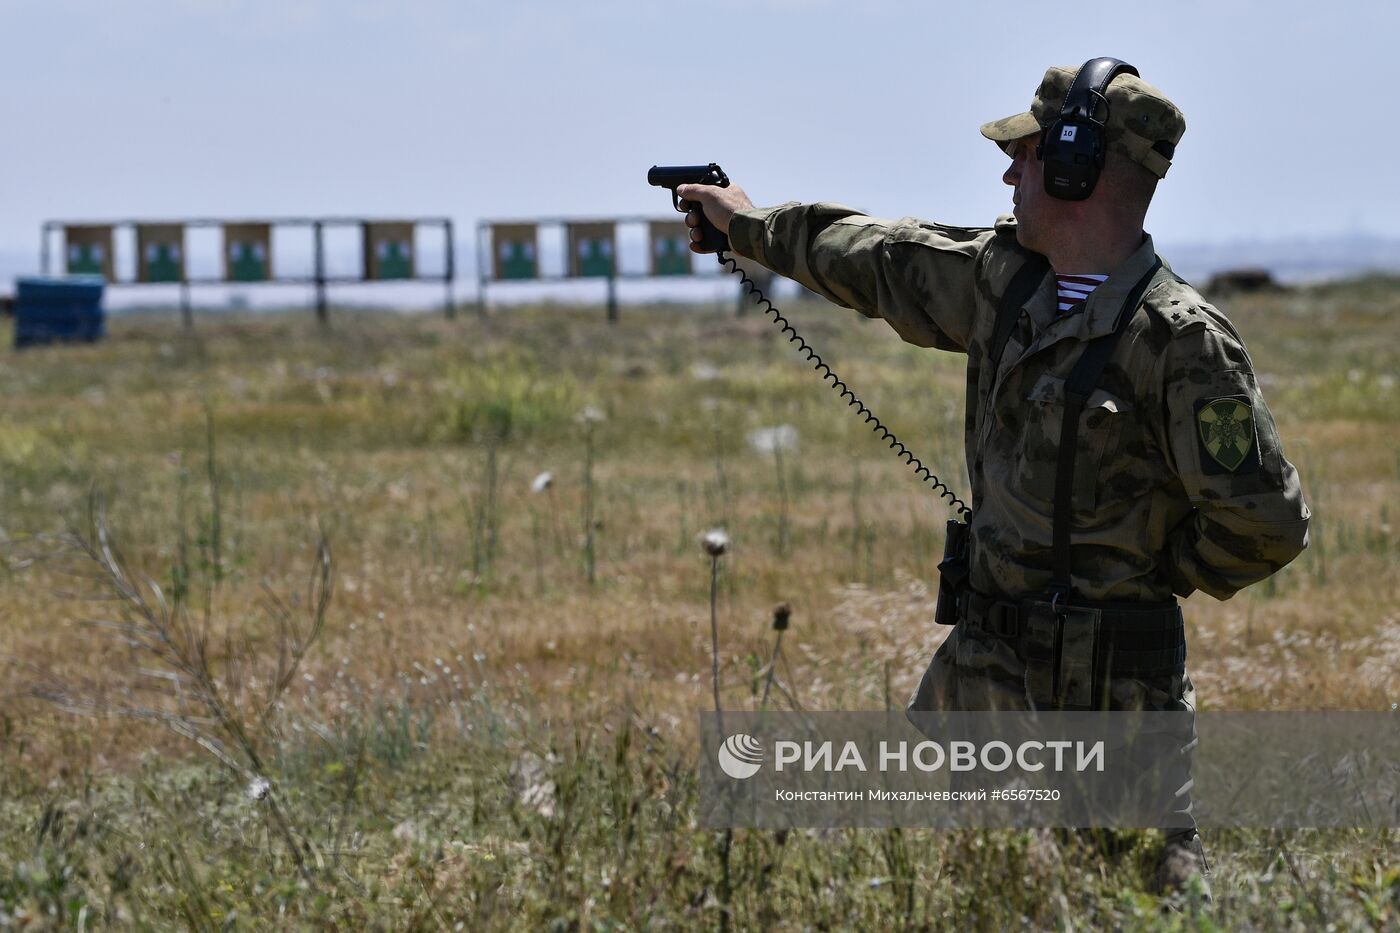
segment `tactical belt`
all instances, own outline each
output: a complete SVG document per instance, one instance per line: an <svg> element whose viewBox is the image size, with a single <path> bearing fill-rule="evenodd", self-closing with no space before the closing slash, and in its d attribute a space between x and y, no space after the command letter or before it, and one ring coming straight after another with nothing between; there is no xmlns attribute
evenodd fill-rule
<svg viewBox="0 0 1400 933"><path fill-rule="evenodd" d="M1146 678L1184 674L1186 653L1183 616L1177 602L1095 602L1075 599L1074 606L1098 610L1101 625L1093 651L1096 656L1094 666L1099 676ZM1020 659L1025 660L1027 655L1026 632L1030 601L1013 601L996 599L967 588L959 602L959 614L964 625L990 639L1000 640L1012 645Z"/></svg>

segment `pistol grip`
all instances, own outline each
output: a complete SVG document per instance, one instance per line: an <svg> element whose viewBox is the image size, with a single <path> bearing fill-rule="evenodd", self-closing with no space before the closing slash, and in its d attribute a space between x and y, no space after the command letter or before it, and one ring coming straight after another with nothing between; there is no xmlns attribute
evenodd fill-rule
<svg viewBox="0 0 1400 933"><path fill-rule="evenodd" d="M682 200L681 205L685 211L698 210L700 222L699 229L701 231L702 237L698 244L703 249L711 252L726 251L730 248L729 240L726 234L722 232L709 221L705 214L702 206L697 202Z"/></svg>

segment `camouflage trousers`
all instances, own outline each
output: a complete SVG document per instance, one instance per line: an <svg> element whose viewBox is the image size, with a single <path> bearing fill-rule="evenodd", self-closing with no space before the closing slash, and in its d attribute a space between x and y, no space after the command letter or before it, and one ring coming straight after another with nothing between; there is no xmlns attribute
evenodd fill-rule
<svg viewBox="0 0 1400 933"><path fill-rule="evenodd" d="M907 708L909 712L1029 711L1037 708L1026 687L1026 666L1012 643L960 624L954 627L936 652ZM1186 713L1189 728L1183 728L1181 717L1174 717L1171 735L1165 736L1168 752L1159 759L1167 772L1154 777L1155 783L1173 789L1161 808L1168 814L1162 824L1172 835L1195 831L1190 793L1192 749L1195 745L1195 691L1188 674L1184 673L1151 678L1110 677L1102 690L1109 710Z"/></svg>

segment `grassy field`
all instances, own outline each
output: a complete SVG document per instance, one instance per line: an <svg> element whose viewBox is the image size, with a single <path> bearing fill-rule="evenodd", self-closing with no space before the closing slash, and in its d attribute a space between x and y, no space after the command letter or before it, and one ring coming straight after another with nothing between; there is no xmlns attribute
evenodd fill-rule
<svg viewBox="0 0 1400 933"><path fill-rule="evenodd" d="M781 601L793 607L780 675L806 709L876 709L904 702L944 633L930 621L945 510L817 378L769 322L705 309L628 308L611 328L596 309L536 308L457 320L341 312L325 334L305 314L201 318L192 339L168 316L116 318L105 344L6 354L0 387L0 926L555 929L947 928L1394 929L1400 922L1400 842L1392 832L1213 833L1214 908L1179 898L1168 912L1146 889L1156 838L1128 833L1113 856L1049 833L892 831L721 834L696 828L695 712L710 707L709 565L696 536L722 526L734 541L721 566L719 610L725 706L754 708L772 646L771 611ZM1191 665L1202 709L1392 709L1399 698L1400 282L1376 279L1229 301L1315 515L1310 549L1279 576L1223 604L1198 595L1187 602ZM962 358L903 345L883 324L811 303L789 315L838 373L955 489L967 490L961 463ZM787 425L798 446L776 454L750 442L750 432Z"/></svg>

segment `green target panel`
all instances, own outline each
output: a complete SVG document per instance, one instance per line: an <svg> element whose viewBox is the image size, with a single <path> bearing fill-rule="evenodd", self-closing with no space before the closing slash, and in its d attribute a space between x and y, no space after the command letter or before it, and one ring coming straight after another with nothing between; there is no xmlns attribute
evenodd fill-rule
<svg viewBox="0 0 1400 933"><path fill-rule="evenodd" d="M100 275L109 281L113 281L113 229L110 225L85 226L68 226L64 228L65 258L65 267L68 274Z"/></svg>
<svg viewBox="0 0 1400 933"><path fill-rule="evenodd" d="M692 274L691 254L689 250L689 230L683 222L663 221L652 221L649 228L650 254L651 258L650 273L655 276L687 276Z"/></svg>
<svg viewBox="0 0 1400 933"><path fill-rule="evenodd" d="M536 224L493 224L491 228L492 258L493 277L498 280L530 280L539 276L538 252L538 229Z"/></svg>
<svg viewBox="0 0 1400 933"><path fill-rule="evenodd" d="M584 222L568 224L568 238L570 258L570 275L576 277L610 277L616 274L616 247L615 224L611 222Z"/></svg>
<svg viewBox="0 0 1400 933"><path fill-rule="evenodd" d="M137 228L138 269L137 281L144 283L159 283L182 282L185 277L184 226L177 224L139 224Z"/></svg>
<svg viewBox="0 0 1400 933"><path fill-rule="evenodd" d="M273 278L271 251L271 225L264 223L224 224L224 276L227 281L254 282L268 281Z"/></svg>
<svg viewBox="0 0 1400 933"><path fill-rule="evenodd" d="M369 280L390 280L411 279L415 277L414 247L414 224L410 222L374 222L364 224L364 277Z"/></svg>

